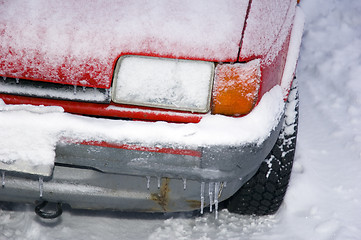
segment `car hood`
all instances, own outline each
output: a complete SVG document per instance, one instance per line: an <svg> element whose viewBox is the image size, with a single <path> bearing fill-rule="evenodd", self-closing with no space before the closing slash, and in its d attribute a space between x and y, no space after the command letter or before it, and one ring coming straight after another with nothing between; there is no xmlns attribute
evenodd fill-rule
<svg viewBox="0 0 361 240"><path fill-rule="evenodd" d="M222 62L237 60L241 38L249 0L209 1L195 1L191 0L179 1L162 0L158 1L139 0L133 1L89 1L85 0L71 1L50 1L46 0L20 1L0 1L0 76L12 77L74 85L103 88L110 88L115 64L120 56L129 54L202 60Z"/></svg>

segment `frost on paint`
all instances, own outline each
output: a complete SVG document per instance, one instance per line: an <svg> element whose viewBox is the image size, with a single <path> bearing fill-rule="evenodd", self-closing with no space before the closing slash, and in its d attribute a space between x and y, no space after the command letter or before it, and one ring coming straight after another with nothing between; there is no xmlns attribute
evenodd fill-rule
<svg viewBox="0 0 361 240"><path fill-rule="evenodd" d="M241 58L248 59L254 57L267 56L265 59L266 63L270 63L278 54L289 32L288 31L293 22L295 5L297 2L293 0L282 0L268 1L252 0L251 6L243 39L243 43L241 49Z"/></svg>
<svg viewBox="0 0 361 240"><path fill-rule="evenodd" d="M20 75L24 78L39 79L66 84L105 88L110 87L114 64L119 56L126 54L146 54L178 58L186 58L223 61L236 61L245 17L248 5L248 0L229 0L226 5L221 1L195 1L191 0L179 1L171 1L165 0L155 1L139 0L123 3L112 4L112 1L89 1L85 0L73 1L57 1L36 0L32 1L0 1L0 75L16 77Z"/></svg>

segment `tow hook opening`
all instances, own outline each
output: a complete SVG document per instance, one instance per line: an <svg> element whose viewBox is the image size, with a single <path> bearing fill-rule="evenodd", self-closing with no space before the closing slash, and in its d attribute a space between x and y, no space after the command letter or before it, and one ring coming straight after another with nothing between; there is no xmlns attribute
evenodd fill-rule
<svg viewBox="0 0 361 240"><path fill-rule="evenodd" d="M49 207L46 206L50 203L47 201L41 201L35 208L35 213L40 217L46 219L54 219L62 215L63 210L62 207L62 203L56 203L56 208L54 209L52 209Z"/></svg>

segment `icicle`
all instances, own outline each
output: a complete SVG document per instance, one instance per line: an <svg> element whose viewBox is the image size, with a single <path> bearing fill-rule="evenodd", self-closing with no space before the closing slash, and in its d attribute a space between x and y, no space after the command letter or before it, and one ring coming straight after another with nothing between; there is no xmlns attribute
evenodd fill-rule
<svg viewBox="0 0 361 240"><path fill-rule="evenodd" d="M82 88L83 92L86 92L86 87L84 85Z"/></svg>
<svg viewBox="0 0 361 240"><path fill-rule="evenodd" d="M40 198L44 197L43 196L43 177L39 177L39 186Z"/></svg>
<svg viewBox="0 0 361 240"><path fill-rule="evenodd" d="M146 176L147 180L147 188L149 191L150 185L150 176Z"/></svg>
<svg viewBox="0 0 361 240"><path fill-rule="evenodd" d="M16 84L19 84L19 78L16 78Z"/></svg>
<svg viewBox="0 0 361 240"><path fill-rule="evenodd" d="M5 82L7 78L8 77L3 76L2 77Z"/></svg>
<svg viewBox="0 0 361 240"><path fill-rule="evenodd" d="M5 186L5 171L2 171L2 188L6 187Z"/></svg>
<svg viewBox="0 0 361 240"><path fill-rule="evenodd" d="M223 182L223 187L226 188L227 186L227 182L225 182L227 181Z"/></svg>
<svg viewBox="0 0 361 240"><path fill-rule="evenodd" d="M159 190L160 188L161 182L161 178L159 176L157 179L157 184Z"/></svg>
<svg viewBox="0 0 361 240"><path fill-rule="evenodd" d="M210 204L209 202L210 206L209 205L210 209L210 212L212 212L213 208L212 210L213 200L213 194L214 186L214 182L210 182L209 185L209 198Z"/></svg>
<svg viewBox="0 0 361 240"><path fill-rule="evenodd" d="M203 214L204 204L204 194L205 186L205 182L201 182L201 214Z"/></svg>
<svg viewBox="0 0 361 240"><path fill-rule="evenodd" d="M183 178L183 187L185 191L187 187L187 179L185 178Z"/></svg>
<svg viewBox="0 0 361 240"><path fill-rule="evenodd" d="M219 190L220 182L216 182L214 185L214 197L215 213L215 219L218 219L218 206Z"/></svg>
<svg viewBox="0 0 361 240"><path fill-rule="evenodd" d="M77 91L77 86L75 84L74 87L73 94L76 95Z"/></svg>

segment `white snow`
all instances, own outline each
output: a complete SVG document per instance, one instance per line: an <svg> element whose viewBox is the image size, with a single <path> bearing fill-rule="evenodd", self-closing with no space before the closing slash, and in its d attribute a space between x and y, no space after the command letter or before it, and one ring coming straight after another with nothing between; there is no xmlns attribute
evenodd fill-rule
<svg viewBox="0 0 361 240"><path fill-rule="evenodd" d="M290 39L289 47L285 67L282 78L281 85L283 92L284 96L285 95L289 92L291 85L291 80L292 80L296 70L297 62L299 57L299 53L302 39L302 35L304 31L304 27L305 17L303 11L298 7L296 11L296 13L291 34Z"/></svg>
<svg viewBox="0 0 361 240"><path fill-rule="evenodd" d="M115 102L149 106L201 112L207 112L209 108L210 96L213 76L214 64L210 62L200 61L191 61L142 57L126 56L119 60L116 80L113 84L113 98Z"/></svg>
<svg viewBox="0 0 361 240"><path fill-rule="evenodd" d="M57 130L53 128L51 124L48 124L56 119L57 115L62 113L63 109L59 107L50 107L22 105L7 106L0 98L0 131L1 135L0 144L0 169L14 171L37 173L41 175L50 175L54 163L55 155L55 146L57 142ZM46 114L47 118L43 119Z"/></svg>
<svg viewBox="0 0 361 240"><path fill-rule="evenodd" d="M292 179L284 204L276 215L263 217L239 216L224 210L219 213L219 219L215 220L213 214L206 214L200 217L188 214L154 215L66 210L59 221L45 223L34 216L33 206L25 205L0 204L0 239L108 239L196 239L209 240L214 239L287 240L291 239L298 240L310 239L321 240L361 240L361 189L359 185L361 181L361 84L360 80L361 72L361 2L357 0L300 0L306 18L305 31L298 66L297 76L299 81L300 99L300 119L298 143Z"/></svg>

